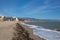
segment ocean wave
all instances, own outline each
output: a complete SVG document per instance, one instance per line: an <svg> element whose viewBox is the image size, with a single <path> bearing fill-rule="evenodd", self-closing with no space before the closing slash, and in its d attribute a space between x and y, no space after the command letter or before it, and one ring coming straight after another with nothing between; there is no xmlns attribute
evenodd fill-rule
<svg viewBox="0 0 60 40"><path fill-rule="evenodd" d="M49 31L60 33L60 31L53 30L49 29L41 28L36 28L36 30L40 30Z"/></svg>
<svg viewBox="0 0 60 40"><path fill-rule="evenodd" d="M35 28L37 30L42 30L47 31L51 31L55 32L60 33L60 32L59 32L55 30L48 29L44 28L41 26L32 25L28 24L22 22L21 24L29 27L30 28Z"/></svg>
<svg viewBox="0 0 60 40"><path fill-rule="evenodd" d="M53 30L44 28L41 26L31 25L24 23L19 23L25 26L29 26L28 27L33 29L34 34L46 39L47 40L60 40L60 32L58 31Z"/></svg>
<svg viewBox="0 0 60 40"><path fill-rule="evenodd" d="M30 28L37 28L39 26L34 25L30 25L25 23L19 23L25 26L28 26Z"/></svg>

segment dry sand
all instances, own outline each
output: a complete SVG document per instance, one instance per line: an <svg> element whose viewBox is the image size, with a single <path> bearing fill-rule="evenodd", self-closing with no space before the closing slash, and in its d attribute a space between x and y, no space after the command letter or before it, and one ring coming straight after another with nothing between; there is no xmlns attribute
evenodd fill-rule
<svg viewBox="0 0 60 40"><path fill-rule="evenodd" d="M11 40L13 36L14 29L12 28L16 27L15 24L15 22L9 22L5 21L7 22L0 22L0 40Z"/></svg>
<svg viewBox="0 0 60 40"><path fill-rule="evenodd" d="M32 29L31 29L27 27L23 27L19 24L15 24L18 22L10 21L6 21L4 22L0 22L0 40L44 40L44 39L37 36L33 35L33 33ZM14 34L15 32L15 36Z"/></svg>

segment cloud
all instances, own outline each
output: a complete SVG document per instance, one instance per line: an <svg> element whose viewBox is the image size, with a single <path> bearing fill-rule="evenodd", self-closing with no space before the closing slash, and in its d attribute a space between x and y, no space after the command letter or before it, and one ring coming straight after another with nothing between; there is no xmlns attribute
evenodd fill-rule
<svg viewBox="0 0 60 40"><path fill-rule="evenodd" d="M27 15L39 13L44 13L49 12L54 10L51 9L55 9L60 8L59 4L58 6L56 5L57 6L52 6L52 4L50 4L52 0L45 0L43 5L37 6L35 8L34 4L35 4L37 0L33 1L35 0L31 1L22 6L23 7L17 8L7 8L3 9L5 13L14 14L17 14L18 12L17 9L18 11L19 9L19 13L23 14L21 13L25 14L29 14ZM54 2L53 4L55 5ZM17 13L16 13L16 12L17 12Z"/></svg>
<svg viewBox="0 0 60 40"><path fill-rule="evenodd" d="M36 14L36 13L46 13L46 12L50 12L53 11L53 9L57 9L57 8L60 8L60 5L58 6L56 5L56 6L53 6L51 4L49 4L49 2L51 3L51 1L50 0L49 1L47 0L44 2L44 5L36 7L35 9L29 10L28 12L25 13L30 15L30 14ZM55 5L55 4L54 4ZM26 11L27 11L27 10Z"/></svg>
<svg viewBox="0 0 60 40"><path fill-rule="evenodd" d="M10 14L13 12L13 9L9 8L5 8L4 7L3 12Z"/></svg>
<svg viewBox="0 0 60 40"><path fill-rule="evenodd" d="M33 4L37 1L32 1L28 3L21 8L23 11L22 13L30 14L37 13L39 11L41 11L47 8L48 6L49 5L45 5L37 7L34 9ZM49 1L45 1L45 3L47 2ZM31 7L32 7L32 8L31 9Z"/></svg>
<svg viewBox="0 0 60 40"><path fill-rule="evenodd" d="M27 13L28 14L33 14L37 13L42 12L49 6L39 6L41 7L36 7L38 8L34 9Z"/></svg>

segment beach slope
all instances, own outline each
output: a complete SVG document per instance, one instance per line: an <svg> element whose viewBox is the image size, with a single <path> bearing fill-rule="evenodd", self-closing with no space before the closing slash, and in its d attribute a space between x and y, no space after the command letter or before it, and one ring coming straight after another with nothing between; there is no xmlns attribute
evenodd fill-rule
<svg viewBox="0 0 60 40"><path fill-rule="evenodd" d="M44 40L44 39L37 36L33 34L33 33L32 29L28 28L29 27L24 27L17 22L11 21L7 21L3 22L0 22L0 40Z"/></svg>

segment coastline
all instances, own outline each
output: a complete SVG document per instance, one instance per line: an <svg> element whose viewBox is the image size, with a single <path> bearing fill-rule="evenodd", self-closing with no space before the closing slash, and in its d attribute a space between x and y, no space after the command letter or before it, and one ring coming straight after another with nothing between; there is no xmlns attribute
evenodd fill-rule
<svg viewBox="0 0 60 40"><path fill-rule="evenodd" d="M21 22L8 21L3 21L5 22L0 22L0 40L46 40L42 38L40 38L40 37L33 34L33 30L25 26L23 26L19 23Z"/></svg>
<svg viewBox="0 0 60 40"><path fill-rule="evenodd" d="M21 23L24 25L28 26L28 27L33 29L34 34L39 36L39 37L43 38L47 40L60 40L60 32L58 31L45 28L44 27L46 26L40 26L36 24L40 24L38 23L40 22L36 23L31 22L33 23L28 24L30 23ZM49 25L48 27L50 28ZM54 28L55 28L55 27L54 26Z"/></svg>
<svg viewBox="0 0 60 40"><path fill-rule="evenodd" d="M39 37L39 36L34 34L33 31L34 30L24 25L20 25L23 27L24 27L25 31L26 29L30 35L29 36L35 40L46 40L43 38Z"/></svg>

